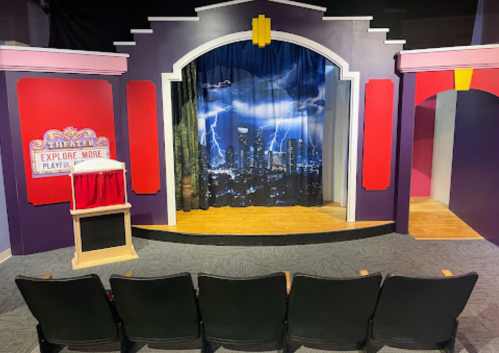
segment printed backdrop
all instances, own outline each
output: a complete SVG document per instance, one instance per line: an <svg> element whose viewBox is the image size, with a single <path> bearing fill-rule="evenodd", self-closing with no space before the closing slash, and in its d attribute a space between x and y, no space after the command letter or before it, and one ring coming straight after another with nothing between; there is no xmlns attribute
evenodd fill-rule
<svg viewBox="0 0 499 353"><path fill-rule="evenodd" d="M291 44L277 41L262 49L248 41L228 45L209 52L197 60L198 129L199 133L200 183L209 183L209 203L214 206L287 205L322 205L322 149L325 96L325 58L305 48Z"/></svg>

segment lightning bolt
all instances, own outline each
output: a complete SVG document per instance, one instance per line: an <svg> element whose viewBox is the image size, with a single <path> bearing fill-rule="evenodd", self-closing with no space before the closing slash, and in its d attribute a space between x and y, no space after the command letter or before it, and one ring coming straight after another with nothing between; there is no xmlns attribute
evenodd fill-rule
<svg viewBox="0 0 499 353"><path fill-rule="evenodd" d="M214 122L211 126L210 124L210 129L207 134L212 134L212 140L213 144L211 147L210 151L212 151L217 150L219 155L222 159L222 160L224 164L225 160L221 149L219 144L217 140L221 138L218 135L215 131L216 125L217 127L218 116L218 112L216 112Z"/></svg>
<svg viewBox="0 0 499 353"><path fill-rule="evenodd" d="M206 129L202 132L201 136L201 140L200 144L202 145L206 145Z"/></svg>
<svg viewBox="0 0 499 353"><path fill-rule="evenodd" d="M279 125L280 121L278 119L275 128L275 132L270 136L274 136L270 144L269 149L271 151L273 151L274 145L277 145L277 136L279 129Z"/></svg>
<svg viewBox="0 0 499 353"><path fill-rule="evenodd" d="M316 148L315 144L314 144L310 134L309 135L309 140L312 145L313 149L312 150L312 154L314 154Z"/></svg>
<svg viewBox="0 0 499 353"><path fill-rule="evenodd" d="M271 123L269 123L255 130L258 130L257 137L260 137L263 132L264 128L265 128L271 125Z"/></svg>
<svg viewBox="0 0 499 353"><path fill-rule="evenodd" d="M285 114L277 119L275 132L271 135L273 138L269 147L269 151L273 151L273 149L274 145L278 145L277 141L278 131L279 133L280 120L287 117L289 113L291 117L293 113L289 106L294 106L292 105L296 102L293 101L292 102L288 102L287 111L284 113ZM282 152L282 148L283 142L286 136L289 132L290 131L291 123L289 123L288 128L288 129L285 134L279 145L279 151Z"/></svg>
<svg viewBox="0 0 499 353"><path fill-rule="evenodd" d="M291 127L291 123L289 123L288 126L288 128L283 137L280 144L280 152L282 153L283 144L286 137L289 132Z"/></svg>

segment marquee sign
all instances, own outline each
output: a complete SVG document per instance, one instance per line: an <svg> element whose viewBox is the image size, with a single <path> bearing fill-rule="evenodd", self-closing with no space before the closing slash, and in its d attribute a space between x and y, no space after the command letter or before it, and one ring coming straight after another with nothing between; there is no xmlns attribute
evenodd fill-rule
<svg viewBox="0 0 499 353"><path fill-rule="evenodd" d="M33 178L70 174L70 167L86 160L97 158L110 158L109 141L107 137L98 137L93 130L88 128L80 130L72 127L68 127L62 131L58 130L50 130L44 133L43 140L34 140L30 142L30 152Z"/></svg>

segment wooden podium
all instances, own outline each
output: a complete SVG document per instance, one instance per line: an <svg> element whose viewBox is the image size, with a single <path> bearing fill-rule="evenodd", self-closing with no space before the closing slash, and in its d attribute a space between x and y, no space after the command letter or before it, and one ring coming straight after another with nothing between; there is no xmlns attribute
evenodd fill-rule
<svg viewBox="0 0 499 353"><path fill-rule="evenodd" d="M86 268L139 258L133 247L131 236L130 205L127 200L125 168L124 163L107 159L93 159L78 164L71 168L70 174L72 189L72 206L70 212L73 217L75 244L75 255L72 261L73 270ZM82 187L76 187L80 190L75 190L75 175L92 174L94 178L103 177L106 172L123 171L123 192L124 196L118 204L100 206L97 200L92 206L98 205L94 207L78 209L78 193L82 191ZM89 190L90 193L102 191L103 183L99 182L94 184L100 190Z"/></svg>

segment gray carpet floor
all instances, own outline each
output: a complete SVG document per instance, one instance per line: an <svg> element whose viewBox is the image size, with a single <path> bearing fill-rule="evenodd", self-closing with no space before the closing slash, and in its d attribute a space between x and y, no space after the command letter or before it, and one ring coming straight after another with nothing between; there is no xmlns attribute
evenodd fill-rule
<svg viewBox="0 0 499 353"><path fill-rule="evenodd" d="M133 243L141 259L73 272L71 265L74 249L68 248L35 255L12 257L0 265L0 352L17 353L30 353L38 351L35 329L36 322L30 313L15 286L14 279L16 275L41 276L46 273L51 273L56 277L67 277L90 273L98 274L106 287L109 287L109 275L132 272L137 276L154 276L179 273L186 271L192 273L195 286L197 273L204 271L227 276L247 276L260 275L285 270L325 276L356 276L361 268L373 272L428 276L440 276L441 269L448 269L457 274L476 270L480 277L468 305L461 317L455 352L482 353L499 352L499 248L484 240L468 240L416 241L410 235L390 234L367 239L327 244L274 247L224 247L175 244L134 238ZM141 353L163 352L188 353L199 353L199 346L193 345L172 347L136 346L133 351ZM407 352L435 352L426 350L408 350L402 347L377 346L378 353ZM298 353L313 353L321 351L316 347L296 347ZM100 352L117 352L116 347L103 347ZM226 347L218 348L217 353L232 352ZM65 348L63 352L84 351L77 348ZM275 351L277 347L262 347L261 351Z"/></svg>

